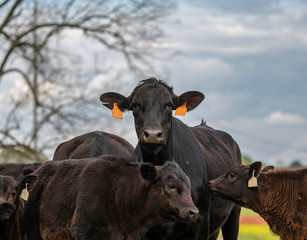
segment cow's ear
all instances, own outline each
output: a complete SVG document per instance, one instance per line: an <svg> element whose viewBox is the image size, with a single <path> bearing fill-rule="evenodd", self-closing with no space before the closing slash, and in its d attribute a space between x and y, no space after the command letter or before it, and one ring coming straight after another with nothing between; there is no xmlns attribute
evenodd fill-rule
<svg viewBox="0 0 307 240"><path fill-rule="evenodd" d="M145 180L150 182L154 181L157 175L158 175L157 170L153 164L149 163L142 163L140 167L140 173L143 179L145 179Z"/></svg>
<svg viewBox="0 0 307 240"><path fill-rule="evenodd" d="M28 191L31 191L34 187L38 179L39 178L35 175L31 174L32 175L28 175L23 178L18 184L17 189L17 193L19 194L21 193L23 189L27 188Z"/></svg>
<svg viewBox="0 0 307 240"><path fill-rule="evenodd" d="M267 167L263 168L261 172L264 173L265 173L271 170L274 170L276 168L273 166L265 166Z"/></svg>
<svg viewBox="0 0 307 240"><path fill-rule="evenodd" d="M180 108L178 107L184 106L186 107L186 111L189 111L195 108L201 103L204 98L204 96L201 92L195 91L190 91L182 94L175 99L174 102L175 109Z"/></svg>
<svg viewBox="0 0 307 240"><path fill-rule="evenodd" d="M262 167L262 163L258 161L256 162L255 162L250 165L249 172L249 177L253 177L251 176L257 177L260 173Z"/></svg>
<svg viewBox="0 0 307 240"><path fill-rule="evenodd" d="M36 170L29 168L25 168L27 169L24 169L22 173L23 173L24 176L28 175L34 172Z"/></svg>
<svg viewBox="0 0 307 240"><path fill-rule="evenodd" d="M114 104L117 104L118 108L122 111L126 110L129 106L130 104L130 100L124 96L118 93L114 92L109 92L102 94L100 97L100 99L104 106L105 106L112 110L114 108Z"/></svg>
<svg viewBox="0 0 307 240"><path fill-rule="evenodd" d="M258 186L257 176L259 176L261 170L262 164L261 162L255 162L251 164L249 169L249 173L247 174L249 174L248 187L250 188L254 188Z"/></svg>

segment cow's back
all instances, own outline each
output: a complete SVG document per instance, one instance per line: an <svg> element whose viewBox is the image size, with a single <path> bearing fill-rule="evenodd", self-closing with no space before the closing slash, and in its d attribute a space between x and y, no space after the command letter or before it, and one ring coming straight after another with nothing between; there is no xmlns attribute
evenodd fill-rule
<svg viewBox="0 0 307 240"><path fill-rule="evenodd" d="M53 230L65 235L58 235L56 239L71 239L64 233L69 231L65 229L70 225L69 220L72 216L75 208L76 202L75 202L78 185L73 183L76 177L78 177L80 173L86 165L88 161L70 160L65 160L61 161L49 161L42 165L39 169L33 173L38 176L38 181L30 194L28 202L26 206L26 212L27 232L29 239L41 239L40 232L40 227L42 227L42 232L47 238L47 233L44 232L43 227L45 224L50 225ZM58 219L54 219L54 214L51 212L57 212ZM66 204L62 204L64 200ZM77 162L77 165L72 163ZM66 206L68 202L69 207ZM57 231L61 229L63 231Z"/></svg>
<svg viewBox="0 0 307 240"><path fill-rule="evenodd" d="M232 137L226 132L214 129L205 124L200 125L192 128L191 129L195 135L203 149L206 162L208 166L208 175L209 181L225 173L234 166L241 164L241 153L238 145Z"/></svg>
<svg viewBox="0 0 307 240"><path fill-rule="evenodd" d="M299 169L277 169L261 174L258 178L259 185L258 189L259 198L259 202L251 204L253 210L260 214L267 222L270 227L271 231L278 235L283 239L300 240L305 240L307 236L307 168L303 168Z"/></svg>
<svg viewBox="0 0 307 240"><path fill-rule="evenodd" d="M100 131L96 131L84 134L62 143L58 146L54 154L53 160L73 159L77 159L94 157L98 157L105 154L129 157L132 153L134 149L132 145L124 139L116 135Z"/></svg>

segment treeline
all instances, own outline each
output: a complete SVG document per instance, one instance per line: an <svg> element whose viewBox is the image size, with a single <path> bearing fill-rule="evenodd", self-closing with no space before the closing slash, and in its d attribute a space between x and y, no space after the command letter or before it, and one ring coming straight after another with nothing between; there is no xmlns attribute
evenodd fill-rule
<svg viewBox="0 0 307 240"><path fill-rule="evenodd" d="M303 161L298 159L293 159L295 160L292 160L290 164L286 165L282 164L277 164L276 168L277 167L278 167L295 168L299 168L304 166ZM254 160L250 157L248 155L242 154L242 163L245 164L250 164L255 161L256 160ZM262 161L262 162L264 166L269 165L270 165L270 164L264 161ZM282 160L281 162L283 163Z"/></svg>

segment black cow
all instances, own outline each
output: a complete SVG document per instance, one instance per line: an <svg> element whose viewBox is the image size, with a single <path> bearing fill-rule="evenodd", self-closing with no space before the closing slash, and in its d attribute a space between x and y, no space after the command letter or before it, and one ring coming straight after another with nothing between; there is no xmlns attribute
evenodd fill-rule
<svg viewBox="0 0 307 240"><path fill-rule="evenodd" d="M20 182L16 182L16 181L13 177L0 175L0 240L24 240L25 232L24 209L24 200L20 198L20 194L27 184L29 192L33 187L37 181L37 177L33 175L29 175L23 178Z"/></svg>
<svg viewBox="0 0 307 240"><path fill-rule="evenodd" d="M111 240L131 240L140 239L152 225L159 224L176 219L184 221L198 221L198 210L192 201L190 181L176 163L169 163L156 167L149 163L131 163L130 160L107 156L100 158L90 158L79 160L48 161L35 173L40 178L31 193L26 207L27 229L27 235L29 239L34 240L42 239L49 240L65 240L69 239L88 240L100 239Z"/></svg>
<svg viewBox="0 0 307 240"><path fill-rule="evenodd" d="M104 154L121 156L130 157L132 154L134 149L133 146L124 139L116 135L100 131L95 131L88 133L84 134L62 143L58 146L53 156L53 160L74 159L88 158L93 157L98 157Z"/></svg>
<svg viewBox="0 0 307 240"><path fill-rule="evenodd" d="M216 130L204 124L194 127L189 127L176 118L172 117L172 110L185 108L189 111L197 107L204 97L202 93L195 91L186 92L179 96L174 95L172 88L162 81L151 78L140 82L129 97L125 97L120 94L112 92L102 94L100 98L103 104L114 111L132 110L135 122L135 127L139 142L133 154L135 160L149 162L160 165L167 161L176 161L183 170L190 177L192 188L192 195L193 199L200 211L202 217L200 222L189 227L176 222L167 236L157 236L153 230L153 237L149 236L150 239L207 239L210 235L210 239L216 239L221 227L224 239L237 239L239 223L240 207L229 201L213 196L209 202L209 196L208 181L219 176L235 165L241 163L241 157L240 150L237 144L230 135L222 131Z"/></svg>

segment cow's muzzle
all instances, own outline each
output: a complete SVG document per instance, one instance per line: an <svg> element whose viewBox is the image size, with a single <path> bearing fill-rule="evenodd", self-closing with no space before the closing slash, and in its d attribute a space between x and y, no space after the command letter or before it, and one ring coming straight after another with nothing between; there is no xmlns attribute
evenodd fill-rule
<svg viewBox="0 0 307 240"><path fill-rule="evenodd" d="M197 207L193 206L191 207L186 207L180 210L180 214L182 219L186 221L192 222L196 222L199 218L199 211Z"/></svg>
<svg viewBox="0 0 307 240"><path fill-rule="evenodd" d="M14 212L16 208L14 205L8 202L7 202L0 204L0 221L6 220L10 218L10 217Z"/></svg>
<svg viewBox="0 0 307 240"><path fill-rule="evenodd" d="M158 129L145 129L143 132L143 139L145 143L154 144L160 144L162 143L164 139L163 138L163 134L162 130Z"/></svg>
<svg viewBox="0 0 307 240"><path fill-rule="evenodd" d="M212 195L218 195L218 191L217 193L218 189L217 184L214 180L209 181L209 185L208 183L209 190Z"/></svg>

